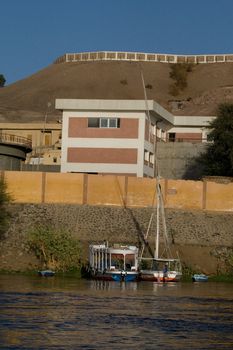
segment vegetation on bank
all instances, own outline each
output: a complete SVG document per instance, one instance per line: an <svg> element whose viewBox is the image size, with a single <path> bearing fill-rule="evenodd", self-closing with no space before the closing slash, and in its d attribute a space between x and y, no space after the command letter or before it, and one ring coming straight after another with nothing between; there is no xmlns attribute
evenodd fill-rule
<svg viewBox="0 0 233 350"><path fill-rule="evenodd" d="M208 145L206 153L202 154L199 160L203 167L204 171L204 175L209 176L220 176L233 177L233 103L223 103L218 106L217 113L217 117L209 124L208 128L210 132L208 136L208 140L213 142Z"/></svg>
<svg viewBox="0 0 233 350"><path fill-rule="evenodd" d="M50 227L44 226L40 226L29 231L27 237L27 242L30 252L31 250L40 261L42 268L51 269L55 271L65 272L70 271L75 271L80 270L81 266L81 255L80 242L76 239L68 232L62 229L54 229Z"/></svg>
<svg viewBox="0 0 233 350"><path fill-rule="evenodd" d="M225 272L223 272L217 271L216 274L208 274L208 281L211 282L228 282L233 283L233 253L231 252L226 256L222 255L218 257L224 260ZM182 282L188 282L192 281L192 276L195 274L200 274L204 272L202 271L193 269L192 267L185 264L183 264L182 269Z"/></svg>
<svg viewBox="0 0 233 350"><path fill-rule="evenodd" d="M1 239L6 231L8 226L9 220L10 215L7 209L7 205L9 204L10 200L11 199L9 193L8 195L7 190L5 182L0 177L0 239Z"/></svg>

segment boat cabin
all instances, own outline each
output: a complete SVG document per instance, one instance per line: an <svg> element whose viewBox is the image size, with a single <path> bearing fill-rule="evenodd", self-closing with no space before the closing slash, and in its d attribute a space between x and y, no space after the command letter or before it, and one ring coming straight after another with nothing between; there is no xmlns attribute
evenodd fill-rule
<svg viewBox="0 0 233 350"><path fill-rule="evenodd" d="M89 261L91 269L98 271L110 270L111 271L117 270L132 271L138 271L138 248L134 246L124 246L116 244L112 247L107 247L109 245L101 244L99 245L90 245L89 250L90 255L89 257Z"/></svg>

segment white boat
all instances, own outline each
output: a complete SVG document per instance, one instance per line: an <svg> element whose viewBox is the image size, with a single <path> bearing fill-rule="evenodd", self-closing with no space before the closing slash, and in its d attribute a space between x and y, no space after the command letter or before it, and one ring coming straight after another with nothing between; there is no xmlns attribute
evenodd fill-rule
<svg viewBox="0 0 233 350"><path fill-rule="evenodd" d="M179 282L182 276L180 260L178 259L162 259L150 258L146 259L146 258L143 260L148 262L148 264L146 268L141 268L140 271L139 279L142 281L163 282Z"/></svg>
<svg viewBox="0 0 233 350"><path fill-rule="evenodd" d="M157 151L157 130L151 143L150 137L151 133L149 128L148 136L149 134L149 144L154 144L154 157L155 161L154 168L154 176L156 179L156 231L153 236L154 246L154 250L148 249L147 257L145 254L146 247L148 248L148 238L155 211L152 213L146 234L143 238L142 248L139 256L140 268L139 266L140 272L139 279L145 281L153 281L157 282L161 281L166 282L171 282L179 281L182 276L181 263L178 256L175 258L172 253L170 247L170 241L167 232L163 198L160 184L160 180ZM143 74L141 71L146 104L147 106L147 98ZM151 119L149 109L147 108L148 124L150 129ZM163 234L163 249L161 254L160 239ZM162 227L162 235L161 232L161 225ZM156 122L156 129L157 127L157 120ZM148 253L151 255L148 257Z"/></svg>
<svg viewBox="0 0 233 350"><path fill-rule="evenodd" d="M42 270L38 271L39 276L46 277L53 277L55 274L55 272L51 270Z"/></svg>
<svg viewBox="0 0 233 350"><path fill-rule="evenodd" d="M195 282L207 282L208 280L208 276L204 274L194 274L192 277L192 281Z"/></svg>
<svg viewBox="0 0 233 350"><path fill-rule="evenodd" d="M132 281L136 281L138 278L138 248L134 246L125 246L118 244L116 244L111 247L107 246L109 245L105 243L98 245L89 245L89 265L91 277L96 279L114 281L123 281L127 282Z"/></svg>

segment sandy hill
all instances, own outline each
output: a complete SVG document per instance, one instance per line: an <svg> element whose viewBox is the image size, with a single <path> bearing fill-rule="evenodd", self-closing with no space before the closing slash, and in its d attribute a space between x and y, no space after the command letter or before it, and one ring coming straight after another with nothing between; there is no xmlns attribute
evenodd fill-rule
<svg viewBox="0 0 233 350"><path fill-rule="evenodd" d="M165 63L151 62L97 61L93 62L81 62L53 64L22 80L0 89L0 122L37 122L44 119L48 103L52 104L48 109L48 122L52 122L59 118L61 112L54 110L55 98L101 99L144 99L144 95L140 71L142 68L144 77L148 99L154 99L175 114L180 115L215 115L217 103L228 101L233 103L233 63L198 64L194 66L192 72L188 73L188 86L182 93L175 97L169 93L169 87L173 82L169 76L170 65Z"/></svg>

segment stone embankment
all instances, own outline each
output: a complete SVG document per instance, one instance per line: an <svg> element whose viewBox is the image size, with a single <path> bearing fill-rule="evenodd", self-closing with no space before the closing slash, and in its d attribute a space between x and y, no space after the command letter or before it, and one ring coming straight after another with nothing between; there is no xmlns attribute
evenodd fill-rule
<svg viewBox="0 0 233 350"><path fill-rule="evenodd" d="M39 268L37 259L28 251L26 241L27 232L39 225L49 225L55 228L62 227L69 231L81 241L83 249L83 259L87 259L87 252L88 244L92 242L102 242L106 240L113 243L130 243L140 246L141 236L146 233L152 210L151 208L125 208L102 206L73 205L31 204L14 204L10 205L11 219L10 225L5 237L0 243L0 269L18 271ZM233 213L176 210L166 209L167 227L172 245L172 250L178 253L185 266L193 270L213 274L224 272L231 267L229 257L233 255ZM156 229L156 221L154 217L150 233L150 242L154 243L153 234Z"/></svg>

